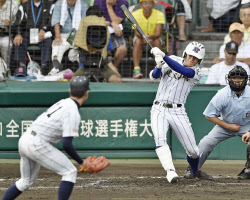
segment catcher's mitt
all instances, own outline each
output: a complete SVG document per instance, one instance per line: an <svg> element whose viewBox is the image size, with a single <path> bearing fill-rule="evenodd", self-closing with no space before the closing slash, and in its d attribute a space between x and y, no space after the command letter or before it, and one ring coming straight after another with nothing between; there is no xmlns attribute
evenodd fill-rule
<svg viewBox="0 0 250 200"><path fill-rule="evenodd" d="M105 156L95 157L97 156L90 156L85 159L83 164L82 167L80 167L79 171L82 172L86 173L87 172L98 172L104 169L110 165L109 161L107 160Z"/></svg>

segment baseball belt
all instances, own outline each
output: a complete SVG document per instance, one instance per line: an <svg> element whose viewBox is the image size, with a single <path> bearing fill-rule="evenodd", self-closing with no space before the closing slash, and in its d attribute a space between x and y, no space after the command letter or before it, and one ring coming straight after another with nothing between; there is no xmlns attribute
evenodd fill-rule
<svg viewBox="0 0 250 200"><path fill-rule="evenodd" d="M174 104L160 103L162 102L155 101L154 104L156 105L160 105L166 108L171 108L178 107L182 107L182 104ZM176 106L175 107L175 105L176 105Z"/></svg>

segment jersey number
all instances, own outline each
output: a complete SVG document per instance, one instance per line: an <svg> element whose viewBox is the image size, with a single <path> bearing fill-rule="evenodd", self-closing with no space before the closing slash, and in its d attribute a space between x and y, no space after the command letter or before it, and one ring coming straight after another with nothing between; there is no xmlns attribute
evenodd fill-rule
<svg viewBox="0 0 250 200"><path fill-rule="evenodd" d="M52 112L53 113L47 114L47 117L51 117L50 116L57 111L63 107L59 107L59 108Z"/></svg>

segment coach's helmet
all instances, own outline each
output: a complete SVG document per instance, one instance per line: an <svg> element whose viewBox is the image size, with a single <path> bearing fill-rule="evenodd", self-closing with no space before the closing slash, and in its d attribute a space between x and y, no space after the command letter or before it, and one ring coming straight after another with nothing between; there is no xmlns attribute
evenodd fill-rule
<svg viewBox="0 0 250 200"><path fill-rule="evenodd" d="M185 59L187 54L190 55L191 55L199 59L199 60L198 64L201 64L204 58L205 54L205 49L204 45L198 42L192 41L194 42L189 43L185 49L183 53L183 58Z"/></svg>
<svg viewBox="0 0 250 200"><path fill-rule="evenodd" d="M81 98L83 95L84 97L84 95L87 90L91 90L89 88L89 79L85 76L76 76L76 77L72 79L70 83L71 95L75 97Z"/></svg>
<svg viewBox="0 0 250 200"><path fill-rule="evenodd" d="M247 82L249 79L249 77L246 71L243 67L236 65L230 72L229 70L229 74L226 75L226 79L227 85L228 83L232 91L239 92L240 92L244 90L247 84ZM245 81L244 79L240 85L239 82L240 81L234 81L230 79L233 78L245 78Z"/></svg>

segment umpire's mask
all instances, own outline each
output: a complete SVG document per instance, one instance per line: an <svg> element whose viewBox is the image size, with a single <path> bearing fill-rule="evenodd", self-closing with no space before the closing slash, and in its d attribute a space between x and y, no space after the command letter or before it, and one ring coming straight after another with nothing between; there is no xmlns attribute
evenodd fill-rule
<svg viewBox="0 0 250 200"><path fill-rule="evenodd" d="M226 75L226 81L229 85L232 91L239 92L243 91L245 88L247 84L247 82L249 79L249 77L246 71L243 67L236 65L231 71L230 70L228 75ZM241 84L235 84L237 83L230 78L238 78L236 77L240 78L244 78L246 80L243 80Z"/></svg>

